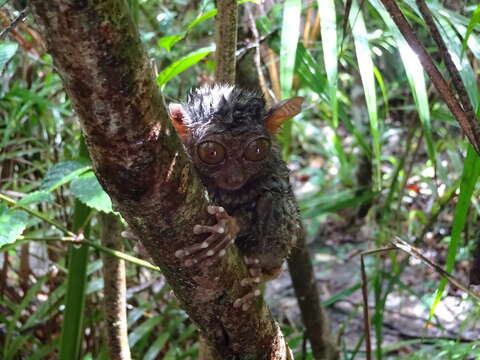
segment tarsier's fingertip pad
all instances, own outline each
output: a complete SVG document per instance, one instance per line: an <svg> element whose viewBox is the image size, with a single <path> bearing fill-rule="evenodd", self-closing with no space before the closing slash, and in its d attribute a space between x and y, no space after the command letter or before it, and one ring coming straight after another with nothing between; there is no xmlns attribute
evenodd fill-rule
<svg viewBox="0 0 480 360"><path fill-rule="evenodd" d="M208 206L207 207L207 212L212 215L214 215L216 211L215 210L215 206L210 205Z"/></svg>
<svg viewBox="0 0 480 360"><path fill-rule="evenodd" d="M178 250L175 253L175 255L177 258L181 258L185 256L185 251L183 250Z"/></svg>
<svg viewBox="0 0 480 360"><path fill-rule="evenodd" d="M193 228L193 233L196 235L198 235L202 233L202 230L201 225L195 225Z"/></svg>
<svg viewBox="0 0 480 360"><path fill-rule="evenodd" d="M242 304L242 299L238 298L240 299L236 299L233 305L234 308L237 308L241 306Z"/></svg>

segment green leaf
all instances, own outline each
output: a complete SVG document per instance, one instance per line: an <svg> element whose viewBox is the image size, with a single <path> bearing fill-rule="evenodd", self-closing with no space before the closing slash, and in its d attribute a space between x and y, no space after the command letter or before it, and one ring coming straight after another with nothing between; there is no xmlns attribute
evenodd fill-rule
<svg viewBox="0 0 480 360"><path fill-rule="evenodd" d="M9 42L4 42L0 44L0 71L2 71L4 66L6 65L9 60L13 57L16 52L18 48L18 44L17 43Z"/></svg>
<svg viewBox="0 0 480 360"><path fill-rule="evenodd" d="M214 9L197 17L191 24L189 24L187 29L190 30L199 24L213 17L218 13L217 9Z"/></svg>
<svg viewBox="0 0 480 360"><path fill-rule="evenodd" d="M286 0L284 4L281 37L280 62L280 75L281 95L282 99L290 98L293 79L297 46L300 33L300 25L302 4L301 0Z"/></svg>
<svg viewBox="0 0 480 360"><path fill-rule="evenodd" d="M25 229L27 225L28 219L28 214L23 211L8 209L5 204L0 204L0 248L8 244L14 243L17 238L22 234Z"/></svg>
<svg viewBox="0 0 480 360"><path fill-rule="evenodd" d="M189 24L186 31L180 34L166 36L159 39L157 45L165 49L170 52L173 46L179 41L183 39L187 36L188 32L192 30L196 26L201 23L217 15L218 12L216 8L212 10L207 12L203 14L201 14ZM249 2L256 2L251 0L244 0L237 3L240 5Z"/></svg>
<svg viewBox="0 0 480 360"><path fill-rule="evenodd" d="M40 190L52 191L56 189L62 185L67 183L78 176L85 171L91 167L75 161L64 161L66 162L61 162L54 165L48 170L43 180Z"/></svg>
<svg viewBox="0 0 480 360"><path fill-rule="evenodd" d="M461 234L466 224L467 216L475 186L480 175L480 158L476 153L471 144L469 143L463 172L461 177L460 190L455 210L452 227L451 239L449 244L446 267L446 272L451 272L453 269L460 244L461 238ZM430 313L430 318L434 313L435 309L441 299L444 290L447 283L447 281L444 277L441 282L436 294Z"/></svg>
<svg viewBox="0 0 480 360"><path fill-rule="evenodd" d="M467 43L476 25L480 23L480 4L479 4L473 13L471 17L470 21L468 25L467 30L462 43L462 58L467 46Z"/></svg>
<svg viewBox="0 0 480 360"><path fill-rule="evenodd" d="M436 166L436 153L431 128L431 121L428 96L427 94L426 85L423 68L417 56L410 47L384 7L379 0L370 0L370 2L379 13L387 26L392 33L398 47L400 55L413 96L417 107L420 120L425 134L427 146L427 150L432 166Z"/></svg>
<svg viewBox="0 0 480 360"><path fill-rule="evenodd" d="M337 38L336 15L334 0L317 0L320 15L321 31L323 54L326 72L329 85L329 93L332 110L333 124L335 129L338 125L338 112L337 89L338 77Z"/></svg>
<svg viewBox="0 0 480 360"><path fill-rule="evenodd" d="M179 35L172 35L163 37L159 39L157 45L165 49L169 52L170 52L174 44L181 40L185 37L186 33Z"/></svg>
<svg viewBox="0 0 480 360"><path fill-rule="evenodd" d="M29 194L23 198L19 201L18 200L18 205L23 206L44 202L49 202L53 201L53 197L51 193L44 190L38 190L40 191L35 191Z"/></svg>
<svg viewBox="0 0 480 360"><path fill-rule="evenodd" d="M159 335L157 339L155 341L149 348L145 355L144 354L143 360L154 360L158 357L157 356L164 346L168 340L170 336L171 335L167 332L164 333Z"/></svg>
<svg viewBox="0 0 480 360"><path fill-rule="evenodd" d="M111 201L109 197L105 192L99 183L93 171L89 171L73 180L71 184L71 188L73 195L81 201L88 206L97 210L102 211L108 213L112 212L112 206Z"/></svg>
<svg viewBox="0 0 480 360"><path fill-rule="evenodd" d="M157 78L157 82L158 86L162 88L168 81L182 72L186 70L197 63L212 52L215 51L215 46L211 46L196 50L176 61L166 68L159 74Z"/></svg>
<svg viewBox="0 0 480 360"><path fill-rule="evenodd" d="M374 71L374 67L368 39L368 35L363 16L356 0L353 0L349 20L352 30L360 74L365 94L370 123L370 128L373 141L373 150L375 169L375 189L381 189L381 152L380 131L378 117L376 93Z"/></svg>
<svg viewBox="0 0 480 360"><path fill-rule="evenodd" d="M143 337L152 332L156 326L162 322L163 318L162 316L154 316L145 321L140 325L130 332L128 336L128 341L131 348Z"/></svg>
<svg viewBox="0 0 480 360"><path fill-rule="evenodd" d="M373 192L366 192L358 196L355 191L349 190L344 190L346 191L336 192L336 193L300 201L300 206L302 210L304 219L314 218L325 213L338 211L342 209L359 205L365 202L371 201L377 194Z"/></svg>

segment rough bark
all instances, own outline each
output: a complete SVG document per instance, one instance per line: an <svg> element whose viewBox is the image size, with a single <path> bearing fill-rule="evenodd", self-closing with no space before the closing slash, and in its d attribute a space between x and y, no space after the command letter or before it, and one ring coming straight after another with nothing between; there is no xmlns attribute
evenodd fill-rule
<svg viewBox="0 0 480 360"><path fill-rule="evenodd" d="M320 360L334 360L339 359L339 353L337 347L330 337L330 331L328 319L321 305L311 260L305 241L305 235L303 232L297 241L297 245L292 251L288 259L289 271L292 278L292 282L300 309L302 318L305 328L306 336L310 341L313 354L315 359Z"/></svg>
<svg viewBox="0 0 480 360"><path fill-rule="evenodd" d="M107 331L106 335L109 352L109 359L116 360L130 360L131 356L128 341L127 317L126 308L126 285L125 264L123 260L106 253L102 253L103 263L104 291L104 304L105 320ZM99 218L101 235L100 236L102 244L107 247L119 251L124 251L123 246L122 239L120 234L123 226L120 221L117 215L100 213Z"/></svg>
<svg viewBox="0 0 480 360"><path fill-rule="evenodd" d="M236 0L217 0L217 8L218 12L215 23L216 25L215 37L216 47L215 60L216 64L215 77L215 81L222 83L235 83L235 59L237 39L237 24L238 8Z"/></svg>
<svg viewBox="0 0 480 360"><path fill-rule="evenodd" d="M126 1L113 0L70 1L66 0L31 0L30 5L33 16L40 28L74 108L78 114L97 177L116 207L145 246L155 263L159 265L182 306L197 325L204 336L223 359L286 359L288 355L283 337L261 298L248 312L233 308L233 301L243 294L244 289L239 285L240 279L246 276L246 269L233 248L221 263L204 270L195 267L185 268L174 255L175 251L198 242L202 238L192 235L193 225L209 223L203 189L194 173L169 122L162 98L156 86L148 58L141 46L138 33L129 15Z"/></svg>

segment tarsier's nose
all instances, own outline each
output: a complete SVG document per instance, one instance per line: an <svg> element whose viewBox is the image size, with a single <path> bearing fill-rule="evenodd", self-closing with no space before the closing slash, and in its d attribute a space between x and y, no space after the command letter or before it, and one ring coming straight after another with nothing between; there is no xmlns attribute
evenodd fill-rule
<svg viewBox="0 0 480 360"><path fill-rule="evenodd" d="M241 174L233 174L229 176L228 176L226 180L227 184L232 187L234 187L241 186L244 182L244 176Z"/></svg>

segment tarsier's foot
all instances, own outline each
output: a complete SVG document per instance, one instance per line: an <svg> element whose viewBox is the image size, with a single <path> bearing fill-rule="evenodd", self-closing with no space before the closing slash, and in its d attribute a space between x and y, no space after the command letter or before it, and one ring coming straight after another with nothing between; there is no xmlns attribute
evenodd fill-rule
<svg viewBox="0 0 480 360"><path fill-rule="evenodd" d="M237 308L241 307L244 312L251 306L253 298L261 294L259 287L261 281L260 277L261 273L260 260L254 257L249 257L245 256L244 261L248 269L249 277L241 280L240 284L245 287L250 287L253 289L244 296L235 300L233 307Z"/></svg>
<svg viewBox="0 0 480 360"><path fill-rule="evenodd" d="M207 233L211 234L202 242L175 252L175 256L181 260L186 268L195 264L203 264L207 266L211 266L226 254L226 248L233 244L239 230L238 224L234 217L229 216L223 207L211 205L207 207L208 214L215 215L218 223L212 226L202 225L195 225L193 229L193 234L198 235Z"/></svg>

